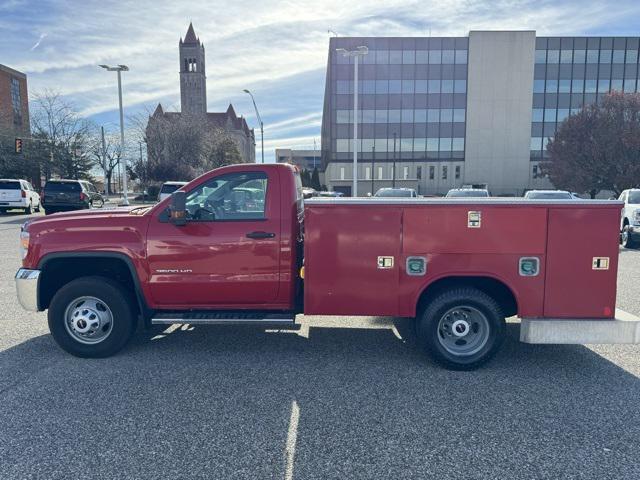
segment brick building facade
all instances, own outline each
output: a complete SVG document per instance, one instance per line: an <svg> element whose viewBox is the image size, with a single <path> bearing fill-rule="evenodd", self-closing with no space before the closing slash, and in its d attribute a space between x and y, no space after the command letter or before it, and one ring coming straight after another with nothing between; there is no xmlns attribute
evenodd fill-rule
<svg viewBox="0 0 640 480"><path fill-rule="evenodd" d="M27 76L23 73L8 67L4 65L0 64L0 130L15 133L26 134L30 131L27 80Z"/></svg>

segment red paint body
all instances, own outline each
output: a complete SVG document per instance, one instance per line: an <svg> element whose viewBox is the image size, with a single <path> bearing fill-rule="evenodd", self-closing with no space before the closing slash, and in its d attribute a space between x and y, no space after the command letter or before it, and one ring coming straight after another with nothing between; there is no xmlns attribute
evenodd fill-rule
<svg viewBox="0 0 640 480"><path fill-rule="evenodd" d="M377 315L414 316L420 295L435 281L450 277L488 277L505 284L515 296L520 317L541 317L612 318L615 308L620 204L613 202L460 201L424 200L396 202L365 200L309 201L304 211L304 313L312 314ZM60 214L29 222L30 248L23 263L25 268L37 268L48 255L69 252L118 252L132 261L146 305L153 310L223 309L294 310L299 305L302 222L299 181L293 167L278 165L238 165L211 171L182 188L187 191L212 178L235 171L262 171L269 177L264 220L203 222L177 226L160 220L170 202L169 198L142 214L131 209L75 212ZM424 276L408 276L404 268L407 256L426 257L428 270ZM539 257L541 270L536 277L520 276L518 266L520 257ZM481 228L468 228L468 211L481 211ZM609 270L592 270L592 257L609 257ZM246 234L255 230L275 232L274 238L248 239ZM394 257L394 268L378 269L378 256Z"/></svg>

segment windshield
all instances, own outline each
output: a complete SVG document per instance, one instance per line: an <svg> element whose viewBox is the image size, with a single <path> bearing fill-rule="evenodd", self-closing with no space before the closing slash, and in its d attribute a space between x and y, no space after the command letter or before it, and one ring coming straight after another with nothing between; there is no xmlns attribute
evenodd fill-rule
<svg viewBox="0 0 640 480"><path fill-rule="evenodd" d="M79 182L52 182L50 181L45 184L45 190L49 192L69 192L67 191L77 192L81 191L81 187Z"/></svg>
<svg viewBox="0 0 640 480"><path fill-rule="evenodd" d="M396 189L380 189L375 195L375 197L412 197L412 190Z"/></svg>
<svg viewBox="0 0 640 480"><path fill-rule="evenodd" d="M489 197L488 191L478 190L452 190L447 193L446 197L457 197L476 198L480 198Z"/></svg>
<svg viewBox="0 0 640 480"><path fill-rule="evenodd" d="M0 190L19 190L21 189L20 184L19 182L15 181L0 181Z"/></svg>
<svg viewBox="0 0 640 480"><path fill-rule="evenodd" d="M573 198L570 193L566 192L528 192L526 198L531 199L571 199Z"/></svg>
<svg viewBox="0 0 640 480"><path fill-rule="evenodd" d="M630 191L628 195L628 203L631 204L640 204L640 191Z"/></svg>

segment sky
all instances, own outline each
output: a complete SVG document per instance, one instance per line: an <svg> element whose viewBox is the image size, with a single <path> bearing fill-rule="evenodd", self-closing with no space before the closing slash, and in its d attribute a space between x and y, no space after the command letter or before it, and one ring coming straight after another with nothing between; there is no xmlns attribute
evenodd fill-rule
<svg viewBox="0 0 640 480"><path fill-rule="evenodd" d="M28 74L30 96L47 89L61 93L84 116L113 132L118 126L116 74L99 69L98 64L127 64L131 70L123 74L125 117L152 111L160 101L166 110L179 110L178 43L192 20L197 35L206 46L208 111L224 111L231 102L238 115L245 115L250 127L255 127L259 158L259 133L251 98L242 89L250 89L254 94L265 127L265 157L272 162L275 148L312 148L315 139L319 148L320 130L330 30L341 36L466 36L470 30L536 30L538 35L640 35L640 0L493 0L389 0L379 1L321 0L310 1L238 0L181 1L155 0L0 0L0 62Z"/></svg>

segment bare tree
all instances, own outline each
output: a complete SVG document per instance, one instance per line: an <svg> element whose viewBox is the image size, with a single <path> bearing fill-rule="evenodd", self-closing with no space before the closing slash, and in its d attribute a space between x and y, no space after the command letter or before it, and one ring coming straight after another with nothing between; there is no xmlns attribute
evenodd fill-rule
<svg viewBox="0 0 640 480"><path fill-rule="evenodd" d="M145 165L136 165L137 161L132 161L131 172L141 177L143 172L149 180L159 182L171 180L190 180L210 169L229 164L240 163L242 159L236 142L224 129L214 126L207 121L206 117L168 112L159 116L149 115L145 117L139 116L133 120L140 137L147 147L147 160Z"/></svg>
<svg viewBox="0 0 640 480"><path fill-rule="evenodd" d="M23 127L17 127L7 113L0 112L0 177L9 178L19 178L28 179L36 188L40 188L40 168L39 159L42 153L41 145L36 141L39 139L32 139L28 131ZM20 154L15 151L16 146L15 142L16 138L21 138L23 150Z"/></svg>
<svg viewBox="0 0 640 480"><path fill-rule="evenodd" d="M119 136L114 134L105 134L104 150L102 140L102 133L100 129L96 129L92 139L90 153L96 164L100 166L104 173L105 192L109 195L112 194L112 179L115 172L121 162L122 154Z"/></svg>
<svg viewBox="0 0 640 480"><path fill-rule="evenodd" d="M39 138L48 146L49 154L48 158L39 158L45 178L49 179L55 174L68 178L90 178L90 171L94 164L89 152L91 145L91 123L80 117L72 105L64 100L59 93L49 90L34 94L34 108L31 116L33 135Z"/></svg>

